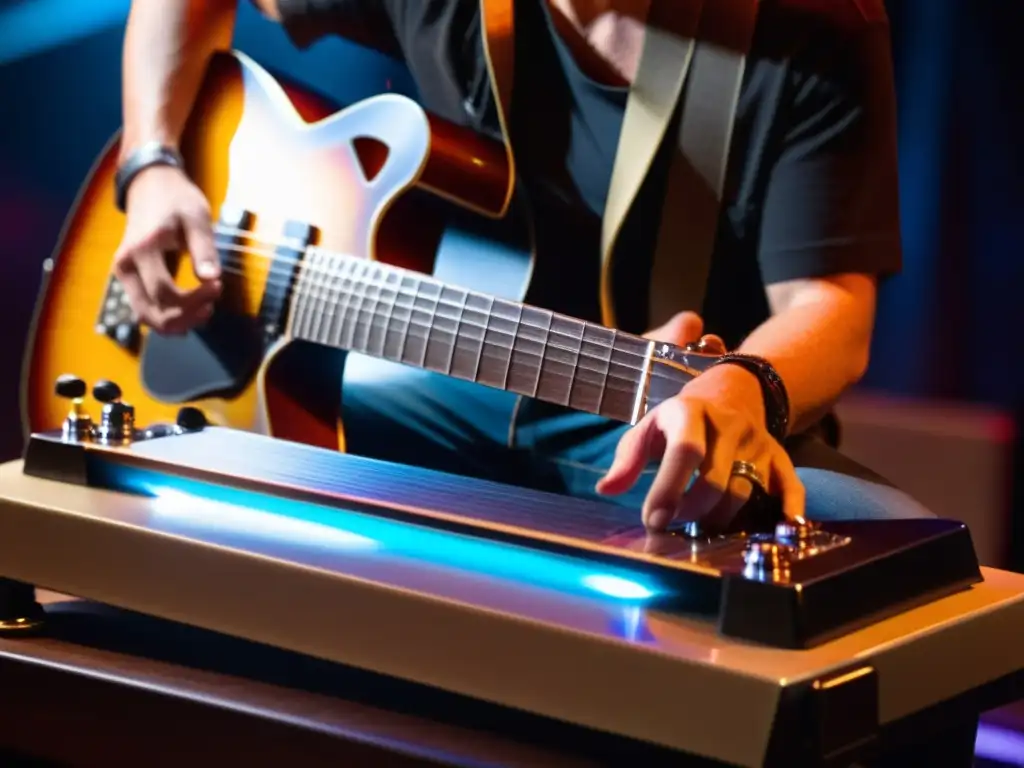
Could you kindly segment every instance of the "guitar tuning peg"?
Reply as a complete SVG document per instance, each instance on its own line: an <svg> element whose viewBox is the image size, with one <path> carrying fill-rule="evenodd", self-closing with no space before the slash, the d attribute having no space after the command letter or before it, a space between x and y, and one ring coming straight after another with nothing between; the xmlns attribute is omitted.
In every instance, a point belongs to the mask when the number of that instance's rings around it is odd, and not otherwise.
<svg viewBox="0 0 1024 768"><path fill-rule="evenodd" d="M90 415L83 409L83 399L87 393L88 388L84 380L71 374L64 374L56 378L54 385L54 392L56 396L71 401L71 407L62 425L62 435L65 440L74 441L89 440L93 435L93 422Z"/></svg>
<svg viewBox="0 0 1024 768"><path fill-rule="evenodd" d="M120 387L115 383L109 380L101 379L94 384L92 392L94 399L103 404L108 404L120 401L122 394Z"/></svg>
<svg viewBox="0 0 1024 768"><path fill-rule="evenodd" d="M87 390L87 386L85 381L71 374L63 374L57 377L54 386L54 391L57 396L65 399L74 400L79 400L85 397Z"/></svg>

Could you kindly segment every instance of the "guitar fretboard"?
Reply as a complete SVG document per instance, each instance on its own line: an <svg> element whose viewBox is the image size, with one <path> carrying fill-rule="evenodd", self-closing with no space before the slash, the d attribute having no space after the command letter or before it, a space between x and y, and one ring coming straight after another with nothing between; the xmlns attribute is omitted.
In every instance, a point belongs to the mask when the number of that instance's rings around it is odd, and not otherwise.
<svg viewBox="0 0 1024 768"><path fill-rule="evenodd" d="M538 308L446 285L429 277L365 259L357 259L312 248L307 253L292 292L290 330L294 337L417 367L626 422L630 422L646 375L650 346L648 340Z"/></svg>

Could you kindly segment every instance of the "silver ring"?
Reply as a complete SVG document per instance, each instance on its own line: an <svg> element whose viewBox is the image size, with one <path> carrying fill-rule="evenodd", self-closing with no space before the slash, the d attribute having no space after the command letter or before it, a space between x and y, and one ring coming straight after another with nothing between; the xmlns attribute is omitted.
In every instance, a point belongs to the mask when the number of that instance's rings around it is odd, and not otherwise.
<svg viewBox="0 0 1024 768"><path fill-rule="evenodd" d="M732 466L732 476L736 476L745 478L755 485L759 487L762 491L766 491L766 484L764 478L755 466L751 462L739 460L734 462Z"/></svg>

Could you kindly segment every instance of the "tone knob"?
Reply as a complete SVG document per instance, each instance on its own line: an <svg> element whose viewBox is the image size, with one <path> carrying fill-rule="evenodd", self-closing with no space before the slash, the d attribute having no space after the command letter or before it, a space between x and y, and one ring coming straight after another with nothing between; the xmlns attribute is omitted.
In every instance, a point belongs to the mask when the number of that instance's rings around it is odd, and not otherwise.
<svg viewBox="0 0 1024 768"><path fill-rule="evenodd" d="M131 351L136 350L141 339L141 335L137 324L128 322L122 322L115 327L113 333L113 340L123 349Z"/></svg>

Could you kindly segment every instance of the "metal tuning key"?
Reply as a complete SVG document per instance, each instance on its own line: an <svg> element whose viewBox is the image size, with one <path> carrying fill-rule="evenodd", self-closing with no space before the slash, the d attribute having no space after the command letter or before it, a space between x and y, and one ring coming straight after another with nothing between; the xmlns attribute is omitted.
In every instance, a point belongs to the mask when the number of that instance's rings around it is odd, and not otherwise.
<svg viewBox="0 0 1024 768"><path fill-rule="evenodd" d="M116 383L106 380L100 380L93 386L93 398L103 404L100 423L95 432L96 438L100 441L107 444L126 444L131 442L135 436L134 407L121 401L122 393L120 388Z"/></svg>
<svg viewBox="0 0 1024 768"><path fill-rule="evenodd" d="M84 399L88 390L86 383L81 379L70 374L64 374L57 378L54 385L54 391L56 396L70 401L70 408L62 426L62 434L65 441L75 442L92 440L94 433L94 426L91 416L84 410Z"/></svg>

